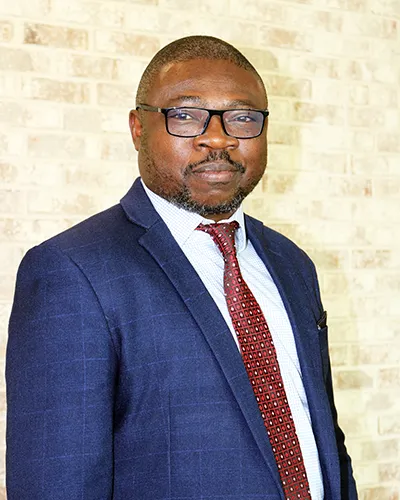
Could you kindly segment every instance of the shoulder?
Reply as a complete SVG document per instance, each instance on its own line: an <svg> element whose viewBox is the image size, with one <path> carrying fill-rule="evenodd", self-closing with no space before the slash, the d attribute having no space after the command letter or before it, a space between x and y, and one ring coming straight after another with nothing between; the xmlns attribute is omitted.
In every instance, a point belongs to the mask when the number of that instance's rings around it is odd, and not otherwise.
<svg viewBox="0 0 400 500"><path fill-rule="evenodd" d="M281 233L267 226L265 226L263 222L253 217L246 215L245 217L247 230L251 238L252 234L255 238L261 239L262 243L266 250L268 250L272 252L291 259L295 257L300 260L299 264L303 263L315 267L307 253L294 242Z"/></svg>
<svg viewBox="0 0 400 500"><path fill-rule="evenodd" d="M138 240L143 233L144 229L128 220L122 207L118 204L83 221L28 250L20 266L18 275L20 279L24 276L39 275L63 271L75 274L80 272L92 274L97 277L102 274L106 263L113 261L123 261L127 252L135 252L138 246Z"/></svg>

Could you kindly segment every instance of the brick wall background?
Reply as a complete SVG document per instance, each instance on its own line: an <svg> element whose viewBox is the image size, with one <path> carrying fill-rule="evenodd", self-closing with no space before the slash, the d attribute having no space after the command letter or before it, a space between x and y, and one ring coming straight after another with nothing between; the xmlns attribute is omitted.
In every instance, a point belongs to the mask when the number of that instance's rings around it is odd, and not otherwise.
<svg viewBox="0 0 400 500"><path fill-rule="evenodd" d="M348 441L362 500L398 500L400 496L400 250L400 88L400 0L0 0L0 222L1 256L0 286L1 358L6 346L6 327L12 299L16 269L24 252L31 246L119 200L137 175L136 156L128 132L128 111L133 106L137 82L148 60L161 46L180 36L199 33L220 36L241 49L262 73L269 91L271 104L269 173L246 203L248 211L284 233L306 249L317 263L325 305L329 313L331 351L337 404ZM5 425L4 386L2 382L0 424L2 435ZM4 478L3 457L0 474Z"/></svg>

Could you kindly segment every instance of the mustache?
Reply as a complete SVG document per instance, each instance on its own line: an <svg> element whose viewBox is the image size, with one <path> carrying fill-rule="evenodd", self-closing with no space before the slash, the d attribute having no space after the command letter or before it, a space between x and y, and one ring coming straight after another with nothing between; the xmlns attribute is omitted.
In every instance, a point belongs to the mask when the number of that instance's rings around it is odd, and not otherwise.
<svg viewBox="0 0 400 500"><path fill-rule="evenodd" d="M194 169L201 165L217 161L225 162L229 164L235 168L238 172L243 173L246 171L242 163L232 160L232 159L228 151L224 151L216 152L211 151L206 158L198 162L190 163L186 168L186 175Z"/></svg>

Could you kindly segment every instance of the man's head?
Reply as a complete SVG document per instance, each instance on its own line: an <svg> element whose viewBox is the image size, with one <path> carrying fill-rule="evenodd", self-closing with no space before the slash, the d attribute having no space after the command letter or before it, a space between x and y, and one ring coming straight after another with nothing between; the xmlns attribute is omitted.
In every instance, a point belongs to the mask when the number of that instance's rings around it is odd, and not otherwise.
<svg viewBox="0 0 400 500"><path fill-rule="evenodd" d="M130 125L134 144L139 153L139 169L144 182L154 192L177 205L217 221L230 216L257 184L265 170L267 158L266 130L267 126L266 114L254 113L250 110L267 110L267 99L264 85L256 70L244 56L234 47L219 39L206 36L191 36L171 43L156 54L144 72L138 89L136 102L140 109L130 113ZM213 115L208 115L207 111L192 109L164 111L174 107L195 108L204 108L212 110L245 110ZM164 109L158 112L142 105Z"/></svg>

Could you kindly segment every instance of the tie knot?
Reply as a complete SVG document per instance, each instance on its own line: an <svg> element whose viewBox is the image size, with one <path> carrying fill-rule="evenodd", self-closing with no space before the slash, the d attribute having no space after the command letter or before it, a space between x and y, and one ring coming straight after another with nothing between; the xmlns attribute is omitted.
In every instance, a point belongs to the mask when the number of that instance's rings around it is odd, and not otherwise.
<svg viewBox="0 0 400 500"><path fill-rule="evenodd" d="M236 254L235 243L235 233L239 225L237 221L227 223L201 224L195 229L203 231L210 235L218 247L224 257L228 254L232 253Z"/></svg>

